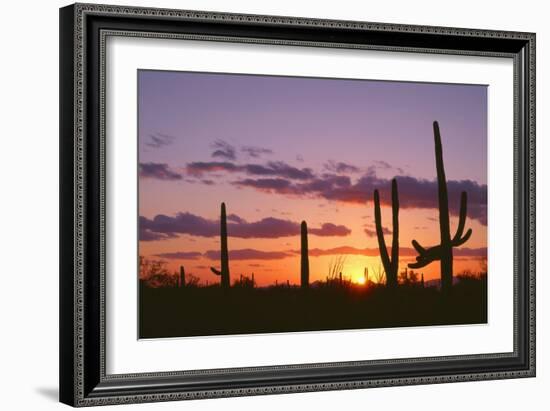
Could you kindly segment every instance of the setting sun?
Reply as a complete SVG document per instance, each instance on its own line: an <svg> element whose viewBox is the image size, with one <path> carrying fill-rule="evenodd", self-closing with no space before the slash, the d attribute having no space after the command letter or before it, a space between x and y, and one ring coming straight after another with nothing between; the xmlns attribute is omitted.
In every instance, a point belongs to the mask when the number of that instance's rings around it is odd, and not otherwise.
<svg viewBox="0 0 550 411"><path fill-rule="evenodd" d="M355 283L359 285L364 285L366 284L366 280L364 276L361 275L361 276L356 277L354 280Z"/></svg>

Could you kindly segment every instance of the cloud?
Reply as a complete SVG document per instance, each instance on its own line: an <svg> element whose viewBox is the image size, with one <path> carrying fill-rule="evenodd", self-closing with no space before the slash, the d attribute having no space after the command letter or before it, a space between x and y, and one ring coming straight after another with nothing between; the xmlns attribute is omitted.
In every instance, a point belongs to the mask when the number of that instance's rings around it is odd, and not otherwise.
<svg viewBox="0 0 550 411"><path fill-rule="evenodd" d="M270 149L254 146L243 146L240 150L250 157L254 158L258 158L262 156L263 155L269 155L273 153L274 152Z"/></svg>
<svg viewBox="0 0 550 411"><path fill-rule="evenodd" d="M476 248L462 247L458 247L460 248L454 248L453 250L453 254L454 256L465 257L482 257L486 258L487 256L487 249L486 247Z"/></svg>
<svg viewBox="0 0 550 411"><path fill-rule="evenodd" d="M240 167L232 163L228 162L215 162L194 162L187 164L186 169L187 173L194 176L201 176L206 173L225 172L236 172L240 171Z"/></svg>
<svg viewBox="0 0 550 411"><path fill-rule="evenodd" d="M350 229L343 225L336 225L332 223L325 223L319 228L314 228L308 229L308 233L319 236L346 236L352 233Z"/></svg>
<svg viewBox="0 0 550 411"><path fill-rule="evenodd" d="M287 163L280 161L270 162L265 165L248 164L244 166L246 173L251 175L270 176L276 176L296 180L306 180L314 178L314 175L311 169L305 168L300 169L287 164Z"/></svg>
<svg viewBox="0 0 550 411"><path fill-rule="evenodd" d="M250 187L262 191L283 194L296 194L296 192L290 181L285 179L277 178L266 178L262 179L249 179L239 180L232 183L234 185L244 187Z"/></svg>
<svg viewBox="0 0 550 411"><path fill-rule="evenodd" d="M234 250L229 250L229 260L276 260L294 256L294 254L289 252L279 251L264 251L252 249L238 249ZM216 261L220 259L220 250L209 250L204 253L205 257L211 260Z"/></svg>
<svg viewBox="0 0 550 411"><path fill-rule="evenodd" d="M145 142L145 145L152 148L158 149L172 144L175 139L175 137L174 136L158 132L157 133L151 134L147 137L149 137L149 141Z"/></svg>
<svg viewBox="0 0 550 411"><path fill-rule="evenodd" d="M155 256L167 259L186 260L195 260L201 257L202 253L200 252L193 251L189 252L172 252L156 254Z"/></svg>
<svg viewBox="0 0 550 411"><path fill-rule="evenodd" d="M388 163L388 162L381 160L376 160L367 169L367 174L376 175L378 170L382 170L387 172L392 171L393 171L398 175L404 175L405 173L402 167L395 167Z"/></svg>
<svg viewBox="0 0 550 411"><path fill-rule="evenodd" d="M232 161L236 160L236 151L234 147L230 144L223 140L219 139L211 144L211 148L214 150L211 155L213 157L223 158L223 159Z"/></svg>
<svg viewBox="0 0 550 411"><path fill-rule="evenodd" d="M358 255L372 257L378 257L380 254L378 247L368 248L364 248L362 249L350 246L342 246L328 249L313 248L309 250L309 256L314 257L333 255ZM453 249L453 255L460 257L485 257L487 254L487 247L473 248L462 247ZM399 256L404 259L407 257L417 257L417 252L411 247L400 247L399 252ZM293 250L294 253L299 254L301 250Z"/></svg>
<svg viewBox="0 0 550 411"><path fill-rule="evenodd" d="M171 181L178 180L182 179L182 175L174 171L165 163L156 163L150 162L148 163L139 163L139 176L142 178L146 178L162 180Z"/></svg>
<svg viewBox="0 0 550 411"><path fill-rule="evenodd" d="M311 169L307 168L300 169L292 166L280 161L276 162L269 162L265 165L255 164L249 164L239 165L229 162L221 162L215 161L213 162L192 162L186 165L187 173L194 176L201 176L206 173L226 172L227 173L243 173L254 176L273 176L295 180L306 180L314 178L314 174Z"/></svg>
<svg viewBox="0 0 550 411"><path fill-rule="evenodd" d="M214 237L219 235L219 223L213 220L208 220L190 213L179 213L174 217L163 215L156 215L152 220L140 215L140 229L150 233L164 235L171 239L179 234L187 234L204 237ZM140 240L147 241L140 236Z"/></svg>
<svg viewBox="0 0 550 411"><path fill-rule="evenodd" d="M315 248L309 250L309 256L315 257L331 255L357 255L373 257L378 257L380 254L378 247L368 248L361 249L350 246L341 246L339 247L324 249ZM410 256L416 255L416 251L412 248L406 247L400 247L400 257L409 255ZM300 253L300 250L295 250L295 253Z"/></svg>
<svg viewBox="0 0 550 411"><path fill-rule="evenodd" d="M373 193L376 188L380 191L381 203L385 205L391 205L391 179L380 178L373 174L365 174L353 183L349 177L330 174L325 174L305 182L297 182L279 178L273 179L243 179L232 183L242 187L248 187L266 192L288 195L319 198L340 202L362 204L372 201ZM437 181L419 179L409 176L397 176L400 209L438 209L438 190ZM478 220L483 225L487 225L487 186L470 180L452 181L447 181L449 208L452 215L458 215L461 191L466 191L468 195L468 217Z"/></svg>
<svg viewBox="0 0 550 411"><path fill-rule="evenodd" d="M238 223L246 223L246 220L243 219L237 215L232 213L232 214L227 215L227 221Z"/></svg>
<svg viewBox="0 0 550 411"><path fill-rule="evenodd" d="M186 212L179 213L174 216L158 215L151 219L140 216L140 241L150 241L168 239L183 234L202 237L219 237L220 227L219 220L211 220ZM229 237L244 238L279 238L299 235L301 231L300 224L296 222L270 217L253 222L249 222L231 213L228 217L227 229ZM352 233L350 229L342 225L337 225L330 223L323 223L320 228L312 228L308 231L313 235L320 236L346 236Z"/></svg>
<svg viewBox="0 0 550 411"><path fill-rule="evenodd" d="M140 227L139 232L139 240L142 241L152 241L165 240L173 237L170 236L166 234L162 233L153 232L147 229Z"/></svg>
<svg viewBox="0 0 550 411"><path fill-rule="evenodd" d="M324 164L324 168L328 171L335 173L341 174L344 173L356 173L360 171L361 170L357 167L343 162L336 162L332 160L329 160L328 162Z"/></svg>
<svg viewBox="0 0 550 411"><path fill-rule="evenodd" d="M365 224L364 232L369 238L378 236L377 235L376 230L374 226L369 224ZM386 227L382 225L382 231L384 235L391 235L392 231Z"/></svg>

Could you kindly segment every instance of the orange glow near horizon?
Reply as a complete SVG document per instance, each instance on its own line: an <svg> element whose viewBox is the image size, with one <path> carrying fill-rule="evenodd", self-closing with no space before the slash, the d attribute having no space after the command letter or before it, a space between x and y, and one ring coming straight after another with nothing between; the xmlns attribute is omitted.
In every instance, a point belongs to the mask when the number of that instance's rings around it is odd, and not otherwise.
<svg viewBox="0 0 550 411"><path fill-rule="evenodd" d="M269 239L245 239L233 238L229 235L229 250L253 248L267 252L271 251L287 253L285 257L274 260L253 259L249 260L230 259L231 282L237 279L242 275L250 277L253 273L258 286L266 286L277 282L298 285L300 281L300 272L299 235L295 238ZM364 274L366 268L368 272L368 280L374 283L378 282L377 273L383 270L376 238L368 238L362 230L352 230L352 233L342 240L309 235L309 249L310 281L324 281L328 276L330 263L337 255L312 256L312 250L336 248L343 245L348 245L360 250L369 249L373 255L343 254L346 258L342 270L342 276L359 285L365 283ZM219 277L210 272L210 267L219 268L220 264L219 260L211 260L202 255L198 258L186 259L173 259L159 258L157 254L182 250L197 251L203 254L209 250L219 251L219 239L183 236L168 240L140 242L140 254L151 260L163 260L169 271L175 273L179 271L179 267L183 265L186 272L199 277L202 284L211 284L219 282ZM417 224L414 215L423 214L417 210L400 213L404 216L401 226L401 247L411 247L410 243L413 238L428 246L436 244L439 239L437 223L427 220L426 225L431 224L430 229L426 229L421 232L405 227ZM470 257L454 256L454 270L455 274L468 270L475 273L480 272L486 263L486 257ZM471 249L483 245L487 228L469 220L469 226L475 230L469 243ZM417 271L419 279L422 273L426 282L440 277L440 262L436 261ZM353 228L355 222L364 221L350 213L347 217L344 213L339 213L336 222ZM408 264L414 262L416 254L400 256L398 272L402 272ZM382 211L384 219L390 210L385 206ZM386 243L391 245L391 235L386 235ZM456 227L456 220L451 218L451 226Z"/></svg>

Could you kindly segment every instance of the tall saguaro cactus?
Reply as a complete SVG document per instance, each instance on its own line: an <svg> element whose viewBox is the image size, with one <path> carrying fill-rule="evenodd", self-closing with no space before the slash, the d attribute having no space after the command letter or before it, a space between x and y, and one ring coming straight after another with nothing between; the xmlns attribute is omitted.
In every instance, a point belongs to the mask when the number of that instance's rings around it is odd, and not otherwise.
<svg viewBox="0 0 550 411"><path fill-rule="evenodd" d="M180 266L180 280L179 284L180 288L184 288L186 284L185 279L185 273L184 266Z"/></svg>
<svg viewBox="0 0 550 411"><path fill-rule="evenodd" d="M380 201L378 189L374 191L375 220L376 230L381 259L386 273L386 286L390 288L396 287L398 283L397 274L398 270L399 248L399 222L398 220L399 206L397 182L395 178L392 181L392 241L391 260L389 256L384 237L381 218Z"/></svg>
<svg viewBox="0 0 550 411"><path fill-rule="evenodd" d="M416 258L416 263L409 264L409 267L414 269L423 267L438 259L441 263L441 288L443 292L449 292L452 287L453 277L453 247L457 247L465 243L471 236L473 230L470 229L464 234L467 211L467 193L462 191L461 195L458 228L455 234L451 239L450 229L447 185L444 168L441 138L438 122L436 120L433 125L435 148L436 166L438 186L439 217L440 233L440 244L433 247L427 248L422 247L416 240L411 241L413 246L419 254Z"/></svg>
<svg viewBox="0 0 550 411"><path fill-rule="evenodd" d="M221 270L218 270L211 266L211 271L215 274L221 276L221 288L230 288L229 258L228 254L227 233L227 228L226 207L224 202L221 205L220 232L221 248L220 261L221 259Z"/></svg>
<svg viewBox="0 0 550 411"><path fill-rule="evenodd" d="M309 268L308 245L308 240L307 223L304 221L302 221L301 226L301 288L309 288Z"/></svg>

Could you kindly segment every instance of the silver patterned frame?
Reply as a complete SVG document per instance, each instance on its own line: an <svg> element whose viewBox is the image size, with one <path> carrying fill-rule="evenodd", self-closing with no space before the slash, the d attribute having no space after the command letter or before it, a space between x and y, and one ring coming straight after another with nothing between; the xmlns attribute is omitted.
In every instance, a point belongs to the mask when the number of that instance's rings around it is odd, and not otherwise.
<svg viewBox="0 0 550 411"><path fill-rule="evenodd" d="M75 406L83 406L341 389L527 377L535 376L535 34L526 33L312 19L84 4L77 4L61 9L60 44L61 105L60 109L61 183L60 356L60 401ZM105 371L105 90L106 39L110 36L147 37L305 46L466 55L514 58L514 203L514 352L505 353L385 360L238 368L215 370L192 370L152 373L107 375ZM352 32L353 41L325 41L315 38L311 30L325 30L345 36ZM240 27L251 27L250 32L262 32L264 36L242 35ZM215 25L228 26L226 35L211 32ZM408 44L387 44L388 33ZM186 24L202 27L205 32L186 32ZM269 29L278 30L276 38L265 38ZM369 33L374 40L356 41ZM127 24L129 20L138 21L139 29ZM183 32L169 31L179 25L183 26Z"/></svg>

